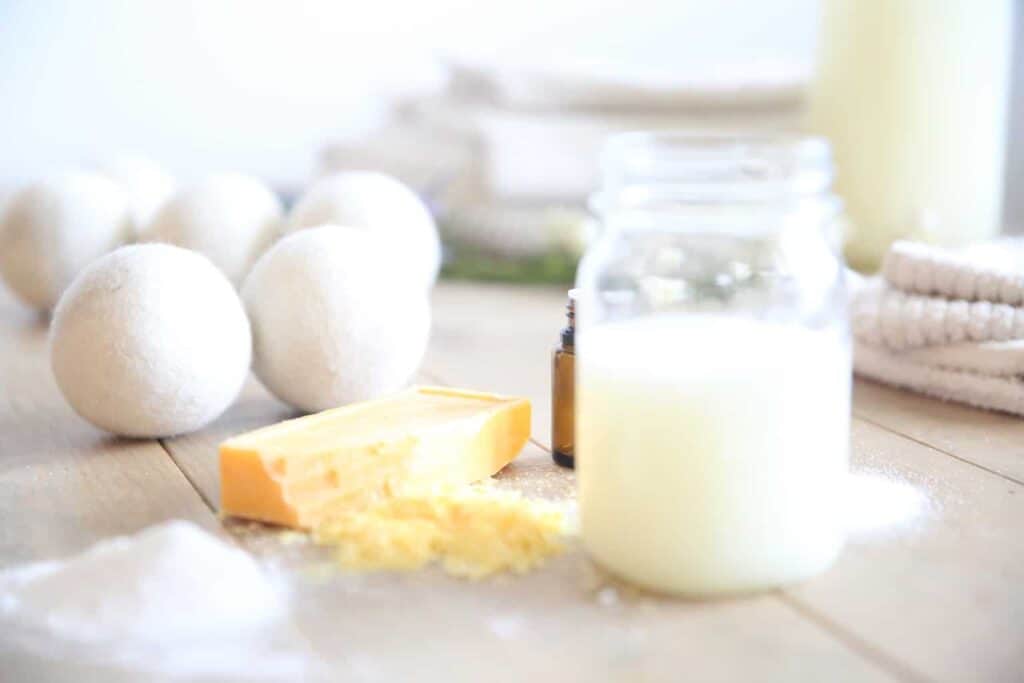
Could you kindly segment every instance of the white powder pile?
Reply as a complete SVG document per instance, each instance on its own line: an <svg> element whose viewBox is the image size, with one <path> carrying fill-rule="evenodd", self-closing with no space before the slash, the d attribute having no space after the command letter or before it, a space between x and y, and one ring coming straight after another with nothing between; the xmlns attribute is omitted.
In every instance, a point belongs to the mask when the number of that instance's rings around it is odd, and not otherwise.
<svg viewBox="0 0 1024 683"><path fill-rule="evenodd" d="M848 534L855 537L887 535L916 527L933 512L933 505L924 491L908 482L880 471L851 474L849 478L846 499L846 522Z"/></svg>
<svg viewBox="0 0 1024 683"><path fill-rule="evenodd" d="M7 639L29 649L73 658L99 655L110 663L172 674L223 673L241 667L259 675L294 671L294 661L283 662L275 633L287 617L287 597L280 582L266 573L250 555L187 522L174 521L146 529L137 535L106 540L67 560L28 565L0 572L0 640ZM257 672L254 662L269 656L272 662L261 661Z"/></svg>

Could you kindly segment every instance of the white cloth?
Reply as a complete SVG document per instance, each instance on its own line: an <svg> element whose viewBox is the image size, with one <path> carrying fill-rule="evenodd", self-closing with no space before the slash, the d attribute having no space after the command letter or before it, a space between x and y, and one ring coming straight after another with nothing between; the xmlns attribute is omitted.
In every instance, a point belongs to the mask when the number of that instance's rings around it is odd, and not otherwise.
<svg viewBox="0 0 1024 683"><path fill-rule="evenodd" d="M1024 306L1013 306L985 301L971 301L910 294L894 288L884 281L872 278L868 280L854 297L851 308L855 336L866 343L884 346L894 351L967 342L1001 342L1024 338Z"/></svg>
<svg viewBox="0 0 1024 683"><path fill-rule="evenodd" d="M855 342L855 369L858 374L889 384L905 388L948 401L960 402L986 409L1024 415L1024 380L1019 376L1000 376L957 370L915 362L898 353L893 353L882 348Z"/></svg>
<svg viewBox="0 0 1024 683"><path fill-rule="evenodd" d="M851 318L855 342L855 370L859 375L947 400L962 402L979 407L1024 415L1024 270L1005 266L1013 259L1002 259L1001 265L987 268L982 260L930 246L902 242L895 245L887 256L881 277L864 278L851 274Z"/></svg>
<svg viewBox="0 0 1024 683"><path fill-rule="evenodd" d="M1024 375L1024 340L1019 339L1014 341L1000 342L967 343L925 347L902 352L901 357L918 364L995 376L1005 376Z"/></svg>
<svg viewBox="0 0 1024 683"><path fill-rule="evenodd" d="M989 256L984 250L957 252L919 243L902 241L893 243L884 260L882 270L883 277L893 288L910 293L943 297L949 299L1007 304L1014 306L1024 306L1024 271L1011 269L1009 265ZM1007 239L1007 252L1013 248Z"/></svg>

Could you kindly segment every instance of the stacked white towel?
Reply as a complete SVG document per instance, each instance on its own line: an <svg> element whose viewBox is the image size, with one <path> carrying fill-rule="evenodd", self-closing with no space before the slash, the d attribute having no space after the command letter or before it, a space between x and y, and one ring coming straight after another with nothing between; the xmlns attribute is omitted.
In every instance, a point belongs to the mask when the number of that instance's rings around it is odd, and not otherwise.
<svg viewBox="0 0 1024 683"><path fill-rule="evenodd" d="M1024 248L1019 241L1006 240L994 246L960 252L915 243L897 242L888 253L880 276L868 278L853 277L851 313L855 344L855 369L858 374L948 400L957 401L984 408L1024 415Z"/></svg>

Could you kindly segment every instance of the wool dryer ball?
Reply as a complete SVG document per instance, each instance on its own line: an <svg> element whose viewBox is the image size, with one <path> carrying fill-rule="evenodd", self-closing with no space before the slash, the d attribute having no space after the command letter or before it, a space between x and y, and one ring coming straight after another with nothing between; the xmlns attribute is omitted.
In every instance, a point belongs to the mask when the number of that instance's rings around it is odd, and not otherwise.
<svg viewBox="0 0 1024 683"><path fill-rule="evenodd" d="M141 241L164 242L197 251L205 255L235 283L240 283L251 265L279 234L283 217L283 210L279 198L261 181L246 175L232 173L212 176L195 186L183 189L161 207L141 236Z"/></svg>
<svg viewBox="0 0 1024 683"><path fill-rule="evenodd" d="M0 274L20 300L39 310L49 310L55 306L61 294L79 272L94 259L116 248L129 237L131 224L127 194L116 183L97 173L71 172L29 186L11 196L0 223Z"/></svg>
<svg viewBox="0 0 1024 683"><path fill-rule="evenodd" d="M253 327L255 372L266 388L283 401L309 413L376 397L398 390L409 382L423 358L429 337L430 313L426 289L406 281L398 281L380 266L388 253L379 238L353 228L329 225L300 231L281 239L254 266L241 291Z"/></svg>
<svg viewBox="0 0 1024 683"><path fill-rule="evenodd" d="M441 245L438 231L430 211L414 192L398 180L381 173L365 171L346 171L330 175L316 182L297 202L289 217L289 231L327 224L347 226L377 233L389 243L391 256L385 264L396 276L408 275L423 286L430 287L436 279L441 263Z"/></svg>
<svg viewBox="0 0 1024 683"><path fill-rule="evenodd" d="M185 433L201 428L221 414L237 396L248 373L251 355L251 334L244 308L232 284L206 257L194 252L161 243L125 246L91 263L65 292L55 312L51 328L51 365L60 390L77 413L101 429L120 435L155 438Z"/></svg>

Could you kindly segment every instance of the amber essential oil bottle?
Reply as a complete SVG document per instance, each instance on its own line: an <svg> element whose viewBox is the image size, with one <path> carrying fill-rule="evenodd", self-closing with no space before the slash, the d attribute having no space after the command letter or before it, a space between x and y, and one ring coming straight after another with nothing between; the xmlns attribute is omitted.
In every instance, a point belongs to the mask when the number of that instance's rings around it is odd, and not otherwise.
<svg viewBox="0 0 1024 683"><path fill-rule="evenodd" d="M554 350L552 373L552 456L555 463L563 467L574 468L574 425L575 363L574 330L576 291L571 289L568 295L567 314L567 325L561 332L561 344Z"/></svg>

